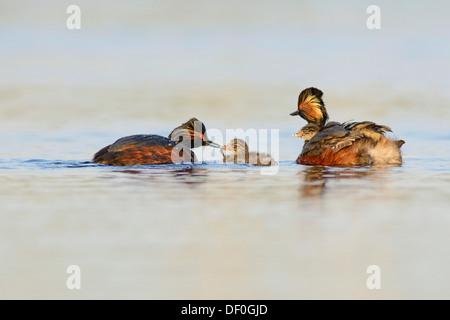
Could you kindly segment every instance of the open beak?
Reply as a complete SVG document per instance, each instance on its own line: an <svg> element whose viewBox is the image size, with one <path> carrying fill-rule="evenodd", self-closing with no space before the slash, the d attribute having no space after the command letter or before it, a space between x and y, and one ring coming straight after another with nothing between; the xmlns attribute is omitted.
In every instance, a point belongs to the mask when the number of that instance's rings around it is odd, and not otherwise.
<svg viewBox="0 0 450 320"><path fill-rule="evenodd" d="M292 116L300 115L299 114L299 110L296 111L289 114Z"/></svg>

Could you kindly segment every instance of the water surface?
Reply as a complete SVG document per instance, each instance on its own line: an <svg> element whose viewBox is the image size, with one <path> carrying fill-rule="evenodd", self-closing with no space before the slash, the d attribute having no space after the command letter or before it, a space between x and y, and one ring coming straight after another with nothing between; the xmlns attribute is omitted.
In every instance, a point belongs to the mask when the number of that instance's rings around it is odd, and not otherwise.
<svg viewBox="0 0 450 320"><path fill-rule="evenodd" d="M78 1L83 13L82 31L70 31L65 28L65 7L59 2L47 1L45 6L27 0L28 8L12 2L0 3L0 146L0 298L76 299L80 298L199 299L389 299L450 298L450 215L450 183L449 80L448 3L442 1L435 8L422 1L407 4L378 1L382 11L382 30L371 31L366 28L366 5L358 1L332 5L322 2L286 1L283 5L264 0L253 6L236 1L217 2L199 1L188 6L178 1L128 1ZM273 175L262 175L259 168L246 165L224 165L211 148L203 148L205 163L157 166L111 167L91 163L92 154L123 136L144 133L169 134L171 130L194 115L205 122L207 128L222 132L234 128L279 129L279 171ZM393 127L395 137L405 140L403 167L332 168L302 166L294 163L303 142L292 136L305 122L288 114L295 110L299 90L312 85L321 88L332 121L370 120ZM78 264L82 273L82 290L66 289L66 267ZM381 290L369 290L366 285L368 265L381 267Z"/></svg>

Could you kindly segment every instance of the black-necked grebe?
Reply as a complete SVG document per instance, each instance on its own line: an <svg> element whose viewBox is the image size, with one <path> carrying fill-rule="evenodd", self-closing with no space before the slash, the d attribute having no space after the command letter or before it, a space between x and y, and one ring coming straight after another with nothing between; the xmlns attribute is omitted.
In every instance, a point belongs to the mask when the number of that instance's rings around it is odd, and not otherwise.
<svg viewBox="0 0 450 320"><path fill-rule="evenodd" d="M192 118L178 127L177 127L169 134L168 138L158 135L137 135L129 136L119 139L111 145L107 146L96 153L93 158L93 162L102 164L118 166L144 165L167 164L186 162L196 162L196 158L194 152L190 149L196 147L205 146L220 147L219 145L209 140L206 135L206 129L204 124L196 118Z"/></svg>
<svg viewBox="0 0 450 320"><path fill-rule="evenodd" d="M301 153L295 161L300 164L338 166L394 165L400 165L402 162L400 148L405 142L402 140L393 140L386 137L385 132L392 132L390 128L370 121L337 123L339 122L327 122L328 116L322 99L323 93L319 89L313 88L307 88L300 93L298 103L298 110L290 114L293 115L299 115L309 123L296 134L306 140Z"/></svg>

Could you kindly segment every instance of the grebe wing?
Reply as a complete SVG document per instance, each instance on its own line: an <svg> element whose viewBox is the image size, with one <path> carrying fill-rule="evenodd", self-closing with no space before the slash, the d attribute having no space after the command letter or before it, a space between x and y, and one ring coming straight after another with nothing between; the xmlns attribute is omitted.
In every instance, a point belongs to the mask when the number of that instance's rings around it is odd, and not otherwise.
<svg viewBox="0 0 450 320"><path fill-rule="evenodd" d="M392 132L391 128L387 126L377 124L371 121L363 121L361 122L347 122L343 124L346 129L350 130L361 131L370 129L378 133L384 134L386 132Z"/></svg>
<svg viewBox="0 0 450 320"><path fill-rule="evenodd" d="M165 137L157 135L134 135L121 138L111 145L107 150L111 152L116 152L132 147L136 148L137 147L173 147L176 143Z"/></svg>
<svg viewBox="0 0 450 320"><path fill-rule="evenodd" d="M353 142L363 137L362 133L355 131L350 131L345 128L341 125L331 125L333 126L323 128L303 147L302 154L308 153L312 155L319 155L323 153L326 149L331 149L336 152L345 147L352 145Z"/></svg>
<svg viewBox="0 0 450 320"><path fill-rule="evenodd" d="M357 131L363 134L367 138L377 142L384 137L386 132L392 132L390 127L384 125L380 125L370 121L365 121L361 122L353 122L345 123L344 126L347 130Z"/></svg>

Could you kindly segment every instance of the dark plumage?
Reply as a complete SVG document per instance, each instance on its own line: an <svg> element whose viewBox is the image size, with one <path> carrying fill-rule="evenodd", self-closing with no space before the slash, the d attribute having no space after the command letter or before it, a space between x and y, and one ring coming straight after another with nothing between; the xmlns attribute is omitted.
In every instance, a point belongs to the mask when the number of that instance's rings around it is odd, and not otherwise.
<svg viewBox="0 0 450 320"><path fill-rule="evenodd" d="M328 115L322 100L322 92L314 88L307 88L300 94L299 101L309 101L307 107L300 107L303 102L299 102L299 109L298 114L309 122L298 133L294 135L306 139L301 153L297 159L297 163L302 164L311 164L335 166L355 166L401 164L402 160L400 148L405 142L402 140L391 140L385 136L385 132L392 132L388 126L380 125L370 121L340 123L333 121L327 123Z"/></svg>
<svg viewBox="0 0 450 320"><path fill-rule="evenodd" d="M292 116L298 115L304 119L309 123L314 123L320 127L324 126L328 119L328 115L326 110L325 105L322 99L323 93L322 91L313 87L309 87L311 88L304 89L299 95L297 107L299 109L289 114Z"/></svg>
<svg viewBox="0 0 450 320"><path fill-rule="evenodd" d="M196 147L209 145L215 147L220 147L206 137L206 129L203 123L195 118L191 118L185 123L176 128L170 133L168 138L158 135L135 135L124 137L118 140L111 145L105 147L96 153L93 158L93 162L98 163L117 166L144 165L167 164L186 162L196 162L196 158L191 149Z"/></svg>

